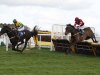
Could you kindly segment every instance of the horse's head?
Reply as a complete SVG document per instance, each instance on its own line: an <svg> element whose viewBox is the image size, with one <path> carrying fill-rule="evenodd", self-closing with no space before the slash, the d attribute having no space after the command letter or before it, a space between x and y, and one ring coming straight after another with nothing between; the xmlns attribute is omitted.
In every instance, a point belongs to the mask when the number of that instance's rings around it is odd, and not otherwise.
<svg viewBox="0 0 100 75"><path fill-rule="evenodd" d="M70 34L68 33L73 33L75 29L74 26L70 25L72 24L67 24L66 28L65 29L65 35Z"/></svg>
<svg viewBox="0 0 100 75"><path fill-rule="evenodd" d="M8 25L4 25L1 30L0 32L0 36L5 33L7 33L11 31L11 29Z"/></svg>

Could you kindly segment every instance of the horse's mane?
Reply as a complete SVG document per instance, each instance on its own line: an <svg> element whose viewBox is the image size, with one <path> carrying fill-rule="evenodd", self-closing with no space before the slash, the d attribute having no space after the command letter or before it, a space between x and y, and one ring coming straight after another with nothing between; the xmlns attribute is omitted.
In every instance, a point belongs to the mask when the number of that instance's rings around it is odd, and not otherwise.
<svg viewBox="0 0 100 75"><path fill-rule="evenodd" d="M69 26L73 28L75 28L73 25L69 24L66 25Z"/></svg>
<svg viewBox="0 0 100 75"><path fill-rule="evenodd" d="M10 26L9 25L5 25L4 24L3 29L4 27L9 29L12 30Z"/></svg>
<svg viewBox="0 0 100 75"><path fill-rule="evenodd" d="M3 27L11 28L10 27L9 25L3 25Z"/></svg>

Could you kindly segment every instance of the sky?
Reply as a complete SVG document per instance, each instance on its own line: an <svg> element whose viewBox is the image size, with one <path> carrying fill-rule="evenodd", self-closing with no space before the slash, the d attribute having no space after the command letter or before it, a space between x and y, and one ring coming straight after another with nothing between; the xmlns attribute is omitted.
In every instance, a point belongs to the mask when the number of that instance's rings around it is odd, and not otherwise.
<svg viewBox="0 0 100 75"><path fill-rule="evenodd" d="M26 25L32 29L35 25L38 25L41 30L50 30L51 32L52 28L52 25L56 24L65 25L69 23L74 24L74 18L77 17L81 18L85 23L85 26L88 27L88 26L90 27L94 27L95 29L95 33L99 35L100 35L100 30L99 25L100 27L99 23L100 19L100 10L99 12L100 8L99 9L100 5L100 0L0 0L0 23L12 23L13 19L16 19L21 22L25 25Z"/></svg>

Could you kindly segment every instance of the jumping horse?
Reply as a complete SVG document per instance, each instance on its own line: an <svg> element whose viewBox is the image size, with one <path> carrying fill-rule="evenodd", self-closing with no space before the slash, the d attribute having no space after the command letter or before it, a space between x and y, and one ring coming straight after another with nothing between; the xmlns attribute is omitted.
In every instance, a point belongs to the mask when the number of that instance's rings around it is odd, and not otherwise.
<svg viewBox="0 0 100 75"><path fill-rule="evenodd" d="M0 36L4 34L5 32L7 34L9 38L11 43L12 43L12 50L17 51L22 53L26 47L27 45L28 40L32 37L34 36L34 37L38 35L38 30L37 26L34 26L33 30L31 31L27 30L27 29L22 31L23 35L21 37L18 35L18 31L17 30L13 30L9 25L3 25L3 26L0 32ZM22 50L19 50L19 45L23 44L24 43L25 43L24 48L23 46ZM17 45L17 49L16 47Z"/></svg>
<svg viewBox="0 0 100 75"><path fill-rule="evenodd" d="M69 24L68 23L65 29L65 35L69 35L67 34L71 33L70 46L75 46L75 44L83 41L83 40L87 40L91 38L94 43L95 43L99 42L97 41L95 36L93 32L90 27L84 28L83 31L84 29L84 34L83 35L78 31L80 30L75 29L75 27L73 25Z"/></svg>

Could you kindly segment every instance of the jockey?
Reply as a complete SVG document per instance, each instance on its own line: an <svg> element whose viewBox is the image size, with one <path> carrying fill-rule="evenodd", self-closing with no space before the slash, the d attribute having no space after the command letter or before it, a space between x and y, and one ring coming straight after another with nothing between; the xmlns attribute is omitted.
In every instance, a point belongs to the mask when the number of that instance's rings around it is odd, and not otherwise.
<svg viewBox="0 0 100 75"><path fill-rule="evenodd" d="M80 31L82 35L84 33L83 28L84 30L84 23L81 18L80 20L77 16L75 19L74 27Z"/></svg>
<svg viewBox="0 0 100 75"><path fill-rule="evenodd" d="M24 25L20 22L19 22L15 19L14 18L13 22L16 28L19 32L20 37L23 33L20 32L24 30Z"/></svg>

